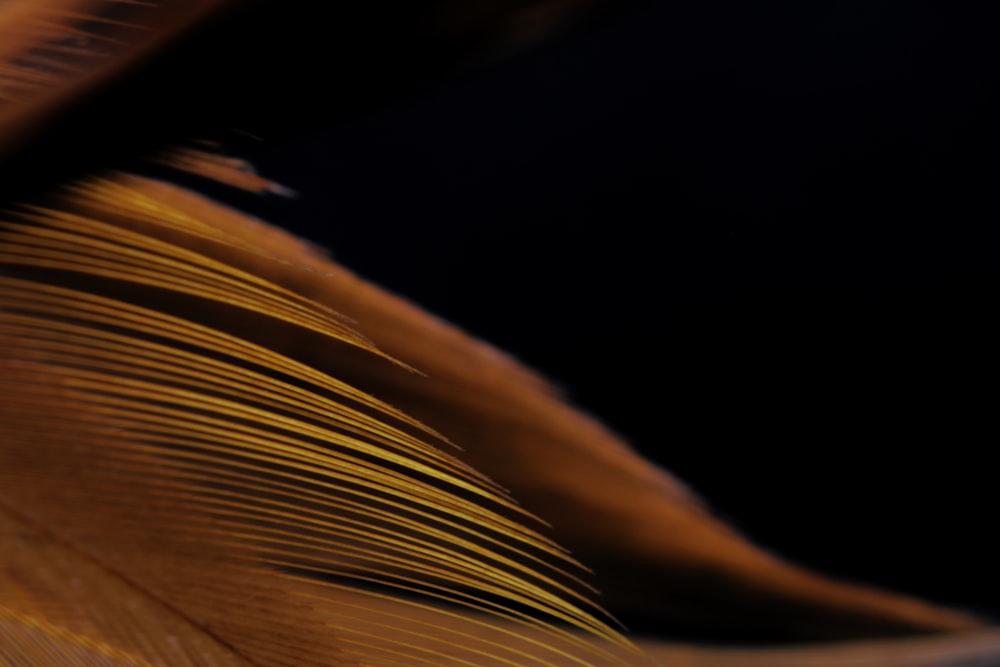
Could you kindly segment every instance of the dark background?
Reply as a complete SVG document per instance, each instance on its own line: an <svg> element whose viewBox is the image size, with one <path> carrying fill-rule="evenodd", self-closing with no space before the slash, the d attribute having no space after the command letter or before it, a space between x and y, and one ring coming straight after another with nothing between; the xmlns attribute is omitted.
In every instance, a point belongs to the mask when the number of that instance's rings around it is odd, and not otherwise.
<svg viewBox="0 0 1000 667"><path fill-rule="evenodd" d="M972 3L871 0L707 2L644 2L516 56L410 87L400 96L326 126L310 126L260 150L257 168L300 194L282 213L284 225L329 247L338 261L509 351L553 379L573 403L593 413L693 486L724 516L759 543L820 570L1000 616L996 531L998 335L998 198L1000 45L993 16Z"/></svg>

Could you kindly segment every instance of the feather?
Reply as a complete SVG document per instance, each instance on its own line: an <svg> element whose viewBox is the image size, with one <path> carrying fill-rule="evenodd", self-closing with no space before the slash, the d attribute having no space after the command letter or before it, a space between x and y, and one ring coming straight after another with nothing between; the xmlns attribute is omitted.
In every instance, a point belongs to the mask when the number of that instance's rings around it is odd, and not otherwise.
<svg viewBox="0 0 1000 667"><path fill-rule="evenodd" d="M562 551L523 523L531 520L492 482L445 452L442 437L371 396L231 329L315 337L322 346L353 348L389 365L382 353L331 310L236 266L184 247L180 240L275 263L272 255L218 232L195 216L112 181L91 180L41 207L26 208L0 225L0 300L3 359L0 503L17 553L39 540L55 564L40 555L4 564L5 586L19 588L24 566L34 582L4 614L14 622L60 641L90 635L89 603L67 620L48 611L73 607L59 602L56 582L77 579L64 573L74 557L106 581L86 581L99 608L123 586L159 611L127 632L138 643L159 634L159 617L175 614L230 653L253 664L325 664L337 654L343 664L367 660L372 652L392 652L407 664L421 664L429 650L409 636L358 591L379 599L416 595L494 615L545 634L546 643L488 644L475 632L449 629L499 664L550 664L557 658L581 664L619 664L632 646L607 626L565 569L577 567ZM177 664L164 649L141 651L115 634L123 625L111 622L97 630L97 644L154 664ZM349 605L365 609L382 633L354 627L337 601L341 590L351 590ZM241 604L238 616L222 604L235 596Z"/></svg>
<svg viewBox="0 0 1000 667"><path fill-rule="evenodd" d="M671 474L646 462L600 423L568 407L544 380L495 349L348 273L307 242L175 185L123 173L98 171L41 195L20 199L0 215L0 665L634 665L882 665L928 667L1000 660L1000 641L981 619L904 596L838 582L783 562L744 540ZM10 0L0 7L0 154L18 147L59 113L234 4L226 1ZM947 632L949 636L791 649L728 650L628 639L595 600L594 580L577 561L598 566L597 583L610 610L726 627L778 628L803 637L858 637ZM432 4L430 28L439 35L519 42L543 33L589 1L442 3ZM160 152L154 161L258 192L285 192L245 168L245 163L199 148Z"/></svg>
<svg viewBox="0 0 1000 667"><path fill-rule="evenodd" d="M49 0L9 0L0 6L0 155L12 150L77 100L137 67L168 43L220 13L234 0Z"/></svg>
<svg viewBox="0 0 1000 667"><path fill-rule="evenodd" d="M256 102L256 85L263 72L279 68L272 62L278 49L264 50L266 58L255 60L264 31L271 35L283 29L275 41L296 43L305 50L284 55L287 66L302 69L300 60L324 56L333 42L393 49L384 39L399 35L432 44L434 40L473 44L477 50L506 52L554 31L578 15L593 11L596 0L426 0L422 2L383 0L373 3L342 3L334 9L301 0L292 3L269 0L6 0L0 4L0 157L15 151L82 102L112 88L114 83L152 69L148 63L163 64L157 58L209 32L209 46L198 46L174 60L181 61L180 72L158 71L156 84L145 86L139 96L153 100L119 99L88 116L81 134L101 128L106 151L113 142L113 132L126 135L125 142L145 141L148 137L128 131L123 125L134 123L134 114L143 114L145 136L171 136L174 128L201 122L185 99L194 94L202 98L196 108L208 116L215 108L263 110ZM303 109L295 100L310 104L318 102L310 92L286 87L286 108ZM322 28L321 39L294 40L288 31L306 32L313 21ZM194 82L204 70L235 82L223 87L218 80ZM465 62L471 57L460 48L455 58ZM220 71L214 64L221 63L240 71ZM63 138L75 141L87 138L71 135ZM297 82L291 69L284 76ZM226 118L231 127L241 119Z"/></svg>
<svg viewBox="0 0 1000 667"><path fill-rule="evenodd" d="M363 354L281 336L270 336L268 346L297 350L313 367L327 369L393 404L444 433L464 447L457 456L498 481L529 509L554 527L556 538L598 571L598 588L614 610L712 627L752 628L810 638L874 636L974 629L982 623L968 614L944 609L904 596L840 582L803 570L755 547L708 512L706 505L672 475L650 464L595 420L568 407L543 380L498 351L332 264L317 250L274 228L246 225L244 220L176 187L130 177L124 182L154 199L213 221L226 235L252 240L296 261L271 262L258 255L245 255L243 269L350 315L392 356L406 360L428 375L416 375L391 364L372 365ZM747 614L747 604L769 613Z"/></svg>

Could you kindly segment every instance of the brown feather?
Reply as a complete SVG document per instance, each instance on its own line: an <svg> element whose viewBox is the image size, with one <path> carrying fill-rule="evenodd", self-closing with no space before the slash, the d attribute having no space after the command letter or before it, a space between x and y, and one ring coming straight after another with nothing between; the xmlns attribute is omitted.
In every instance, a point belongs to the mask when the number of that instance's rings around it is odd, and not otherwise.
<svg viewBox="0 0 1000 667"><path fill-rule="evenodd" d="M133 70L165 45L221 11L236 0L45 0L9 0L0 7L0 156L14 149L43 127L56 114L64 111L82 96L104 86L127 71Z"/></svg>
<svg viewBox="0 0 1000 667"><path fill-rule="evenodd" d="M201 637L251 665L363 664L373 655L394 654L405 664L439 664L435 652L455 644L500 664L624 664L640 654L606 624L565 569L574 565L559 548L523 524L527 517L497 486L444 451L440 437L393 408L296 359L304 350L260 346L274 335L313 338L322 345L363 351L373 362L396 366L333 311L220 258L230 255L279 264L272 253L218 230L197 211L184 210L144 192L125 178L90 182L0 222L0 350L0 432L0 507L12 525L1 576L5 588L21 588L24 580L49 581L17 605L0 598L0 622L48 634L54 649L68 637L87 637L115 656L135 653L150 664L176 664L162 649L163 619L178 616L186 628L178 641L195 651L194 664L211 664L210 655L196 650ZM365 596L413 605L458 605L484 613L473 625L490 627L489 615L509 621L510 644L488 643L475 633L443 624L425 627L426 641L400 629L400 613L355 610ZM123 586L155 612L120 618L104 599ZM79 593L76 607L62 603L53 581L79 581L95 598ZM26 576L22 571L29 538L43 543ZM519 626L547 636L515 650ZM119 618L100 625L92 616Z"/></svg>
<svg viewBox="0 0 1000 667"><path fill-rule="evenodd" d="M702 503L670 474L648 463L596 421L570 408L537 376L497 350L331 264L319 252L291 236L263 226L247 227L240 218L218 210L204 199L165 184L129 178L125 181L139 192L213 221L222 232L295 259L288 263L273 263L258 255L245 255L241 267L351 316L385 351L418 367L427 377L411 374L387 364L371 364L360 354L328 347L311 338L270 337L268 346L298 350L317 368L336 368L338 375L405 410L464 446L460 457L497 480L529 509L553 525L558 539L598 572L598 586L611 609L710 625L777 630L806 637L850 637L964 630L979 627L981 622L970 615L929 605L913 598L832 580L789 564L757 548L710 514Z"/></svg>
<svg viewBox="0 0 1000 667"><path fill-rule="evenodd" d="M494 349L350 274L308 243L180 188L132 175L91 177L0 217L0 665L676 665L885 665L895 667L947 667L1000 661L1000 641L979 619L907 597L828 579L779 560L741 538L670 474L646 462L604 426L564 404L544 380ZM9 0L0 7L0 156L17 148L84 96L104 87L236 2L227 0ZM959 631L951 636L791 649L728 650L659 643L631 644L593 603L575 558L596 566L605 604L613 610L722 627L766 628L807 637L850 637ZM416 27L438 38L514 44L532 40L595 4L586 0L439 1L421 5L429 20ZM176 150L159 155L158 162L259 192L281 192L237 161L206 150ZM553 540L532 514L552 525Z"/></svg>

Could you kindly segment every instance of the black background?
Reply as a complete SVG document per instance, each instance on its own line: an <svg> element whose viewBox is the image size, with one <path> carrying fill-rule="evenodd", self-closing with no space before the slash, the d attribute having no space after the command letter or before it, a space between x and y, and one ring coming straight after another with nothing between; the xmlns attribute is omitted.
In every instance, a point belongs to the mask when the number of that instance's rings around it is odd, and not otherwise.
<svg viewBox="0 0 1000 667"><path fill-rule="evenodd" d="M337 260L516 355L554 380L573 403L597 415L708 498L717 511L762 545L817 569L994 614L1000 613L996 505L998 295L997 230L1000 97L996 21L972 3L869 0L802 2L645 2L523 53L415 87L393 101L322 127L311 126L259 151L258 170L298 191L300 198L283 213L286 226L329 247Z"/></svg>

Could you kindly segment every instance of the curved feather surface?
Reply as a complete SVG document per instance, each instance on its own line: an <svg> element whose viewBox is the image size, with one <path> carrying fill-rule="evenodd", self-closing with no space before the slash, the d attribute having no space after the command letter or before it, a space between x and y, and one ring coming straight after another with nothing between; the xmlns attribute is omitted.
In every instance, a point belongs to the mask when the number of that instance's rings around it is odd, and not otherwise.
<svg viewBox="0 0 1000 667"><path fill-rule="evenodd" d="M984 622L969 614L936 606L912 597L837 580L800 568L754 545L716 517L670 473L651 464L594 419L571 408L539 377L501 352L333 264L313 248L278 229L215 212L208 216L220 231L297 259L295 264L269 262L252 254L228 259L245 269L351 316L390 353L419 367L428 377L414 375L390 364L371 364L367 354L274 338L268 344L276 349L296 347L317 368L336 368L338 375L403 409L462 444L458 457L502 483L526 507L554 526L556 537L596 571L598 586L611 611L654 618L665 627L675 624L733 630L750 629L812 639L899 635L972 630ZM215 207L198 196L168 184L133 179L127 181L133 190L192 214Z"/></svg>
<svg viewBox="0 0 1000 667"><path fill-rule="evenodd" d="M0 227L0 338L2 342L0 490L4 543L0 624L20 651L87 652L93 664L185 664L170 651L190 653L190 664L440 664L468 652L478 657L468 664L633 664L641 658L588 601L567 554L524 524L533 521L493 483L451 455L443 438L384 403L266 344L274 338L360 351L376 363L392 364L335 312L219 258L240 254L275 263L273 251L260 250L192 216L112 180L92 180L46 203L7 215ZM415 622L407 608L421 608L441 619Z"/></svg>

